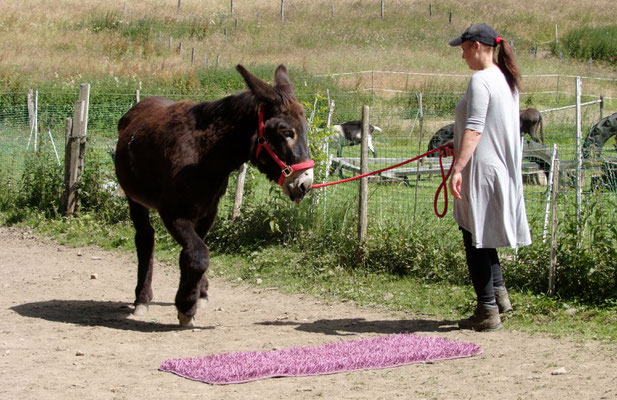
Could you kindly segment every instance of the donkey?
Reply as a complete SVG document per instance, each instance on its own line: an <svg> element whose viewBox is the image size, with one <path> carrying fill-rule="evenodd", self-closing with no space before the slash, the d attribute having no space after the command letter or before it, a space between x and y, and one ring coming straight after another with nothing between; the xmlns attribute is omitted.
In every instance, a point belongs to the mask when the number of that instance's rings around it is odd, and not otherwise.
<svg viewBox="0 0 617 400"><path fill-rule="evenodd" d="M541 113L536 109L531 107L520 111L520 128L521 138L526 133L530 135L532 140L538 143L544 144L543 123ZM538 128L539 130L539 137L538 134Z"/></svg>
<svg viewBox="0 0 617 400"><path fill-rule="evenodd" d="M337 157L342 157L342 148L346 146L353 146L361 143L362 125L362 121L358 120L351 121L348 121L341 124L337 124L333 126L333 130L336 131L332 138L337 147ZM372 135L374 130L381 132L383 131L380 127L369 125L368 143L368 147L375 158L377 154L372 141Z"/></svg>
<svg viewBox="0 0 617 400"><path fill-rule="evenodd" d="M176 102L160 97L149 97L133 106L118 122L119 137L114 160L118 181L128 200L130 215L134 225L138 267L134 315L145 315L153 296L152 290L154 231L149 221L149 209L156 209L169 232L182 248L179 261L180 281L175 300L180 326L193 327L196 310L207 298L208 283L205 273L209 265L209 250L203 240L214 223L220 198L226 191L229 175L248 160L272 181L276 181L291 200L299 203L312 187L314 162L310 159L307 135L307 123L303 106L296 99L285 66L281 65L276 69L272 86L259 79L239 64L236 68L250 89L215 101L197 103L186 100Z"/></svg>
<svg viewBox="0 0 617 400"><path fill-rule="evenodd" d="M435 149L447 143L448 142L453 140L454 136L454 123L442 127L436 132L430 140L428 146L428 151ZM438 157L440 153L436 152L429 155L428 157Z"/></svg>
<svg viewBox="0 0 617 400"><path fill-rule="evenodd" d="M520 132L521 138L524 137L525 133L528 133L533 141L544 144L543 126L541 113L536 108L529 108L520 111ZM428 151L432 150L454 139L454 124L448 124L437 131L430 140L428 147ZM440 155L437 153L433 153L428 157L436 157ZM538 134L538 128L539 130L539 137Z"/></svg>

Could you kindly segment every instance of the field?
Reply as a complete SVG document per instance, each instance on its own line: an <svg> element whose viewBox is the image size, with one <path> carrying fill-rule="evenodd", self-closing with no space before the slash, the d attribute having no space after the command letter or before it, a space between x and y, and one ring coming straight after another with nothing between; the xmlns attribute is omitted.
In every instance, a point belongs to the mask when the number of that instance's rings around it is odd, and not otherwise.
<svg viewBox="0 0 617 400"><path fill-rule="evenodd" d="M557 63L545 53L550 42L555 41L556 29L558 37L581 25L600 26L614 24L611 0L563 1L558 9L549 1L508 1L487 4L480 1L458 2L450 1L438 2L411 0L385 1L385 14L382 20L379 0L287 1L284 22L280 18L280 0L235 1L233 15L228 0L183 0L179 10L177 0L113 0L62 0L53 2L25 1L6 1L0 6L4 16L0 29L3 46L0 59L3 72L42 80L55 79L67 82L93 76L131 77L137 81L153 76L169 79L190 70L190 49L196 48L195 64L202 64L204 52L212 64L219 55L221 65L286 63L314 74L372 69L453 73L468 72L458 58L458 49L450 49L446 43L472 22L485 21L501 32L503 37L515 43L524 73L584 75L596 71L585 62L564 60ZM180 41L183 45L183 54L175 54ZM533 54L530 49L537 46L540 50ZM173 44L169 50L169 36Z"/></svg>

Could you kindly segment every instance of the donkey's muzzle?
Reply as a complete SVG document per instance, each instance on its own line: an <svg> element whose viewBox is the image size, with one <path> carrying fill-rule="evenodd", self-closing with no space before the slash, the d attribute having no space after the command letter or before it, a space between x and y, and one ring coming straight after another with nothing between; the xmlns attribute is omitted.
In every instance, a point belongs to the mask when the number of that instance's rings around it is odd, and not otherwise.
<svg viewBox="0 0 617 400"><path fill-rule="evenodd" d="M294 172L290 175L286 177L281 185L284 193L293 201L297 203L300 203L312 186L313 180L313 168L303 170Z"/></svg>

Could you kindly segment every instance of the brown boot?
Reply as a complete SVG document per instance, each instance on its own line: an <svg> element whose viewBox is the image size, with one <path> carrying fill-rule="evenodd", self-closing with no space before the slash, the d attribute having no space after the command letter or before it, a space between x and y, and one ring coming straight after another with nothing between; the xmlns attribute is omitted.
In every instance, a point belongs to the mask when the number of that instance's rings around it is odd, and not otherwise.
<svg viewBox="0 0 617 400"><path fill-rule="evenodd" d="M507 290L504 286L503 288L495 288L495 297L499 310L499 314L507 313L513 311L513 308L510 301Z"/></svg>
<svg viewBox="0 0 617 400"><path fill-rule="evenodd" d="M460 320L458 324L460 329L472 329L478 331L493 331L501 329L502 326L498 307L489 305L480 304L476 308L474 314L470 317L466 319Z"/></svg>

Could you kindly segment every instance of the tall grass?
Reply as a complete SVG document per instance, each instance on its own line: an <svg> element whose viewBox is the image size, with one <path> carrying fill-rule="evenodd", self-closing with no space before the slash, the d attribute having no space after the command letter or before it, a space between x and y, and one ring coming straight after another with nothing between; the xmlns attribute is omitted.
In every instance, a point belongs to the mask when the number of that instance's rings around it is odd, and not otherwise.
<svg viewBox="0 0 617 400"><path fill-rule="evenodd" d="M152 0L136 1L63 0L51 2L24 0L1 2L0 39L4 45L0 53L0 72L5 80L26 77L30 82L51 79L64 81L105 76L120 77L158 76L168 80L203 65L204 54L211 66L219 55L222 65L283 63L314 73L347 71L365 69L384 69L441 72L468 72L457 51L447 46L447 41L458 34L472 22L485 21L492 25L514 44L524 73L589 73L587 63L566 59L556 63L548 51L555 38L555 24L563 37L573 28L588 24L599 27L615 25L609 11L613 5L610 0L592 1L565 0L557 11L550 1L512 0L493 4L479 1L461 3L451 0L433 4L433 15L429 16L428 2L408 0L386 2L386 17L381 20L378 0L336 0L332 16L329 1L286 1L286 21L282 22L279 15L280 2L274 0L236 1L233 16L227 0L184 0L178 13L177 2ZM598 65L592 71L602 75L614 73L613 69ZM191 65L190 56L193 47L198 58ZM179 42L184 42L182 55L177 52ZM531 52L539 46L540 53Z"/></svg>

